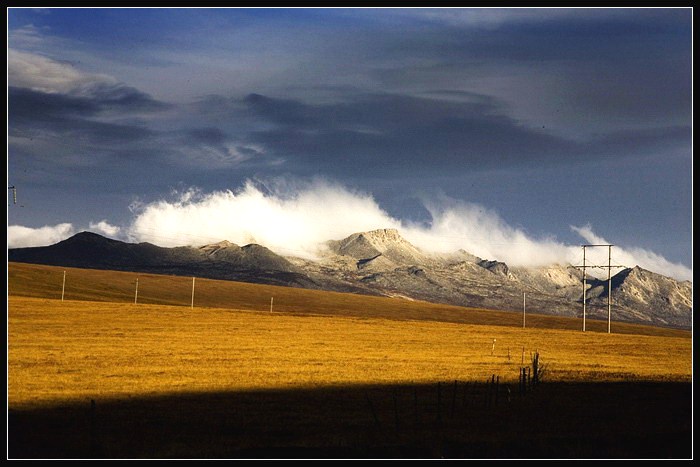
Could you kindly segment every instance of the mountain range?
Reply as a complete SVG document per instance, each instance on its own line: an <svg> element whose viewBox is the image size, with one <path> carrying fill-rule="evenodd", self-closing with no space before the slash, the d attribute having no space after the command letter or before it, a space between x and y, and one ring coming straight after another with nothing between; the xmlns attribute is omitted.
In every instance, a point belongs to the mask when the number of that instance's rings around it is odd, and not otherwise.
<svg viewBox="0 0 700 467"><path fill-rule="evenodd" d="M396 229L380 229L353 234L341 240L328 240L318 258L310 259L279 255L262 245L254 244L239 246L226 240L198 247L185 246L169 248L146 243L127 243L85 231L51 246L8 249L8 261L72 267L189 276L385 296L465 306L514 311L526 309L533 313L574 317L582 317L583 276L581 270L571 265L555 264L544 267L511 267L500 261L483 259L462 250L449 254L426 253L405 240ZM608 320L608 294L611 294L611 320L685 329L692 329L692 282L676 280L635 266L624 269L613 276L610 288L607 281L586 275L586 318Z"/></svg>

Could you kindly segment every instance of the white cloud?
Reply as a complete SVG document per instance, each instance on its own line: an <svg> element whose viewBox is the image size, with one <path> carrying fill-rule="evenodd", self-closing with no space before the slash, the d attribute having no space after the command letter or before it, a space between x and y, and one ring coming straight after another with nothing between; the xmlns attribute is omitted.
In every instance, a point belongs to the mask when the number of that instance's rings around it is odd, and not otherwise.
<svg viewBox="0 0 700 467"><path fill-rule="evenodd" d="M495 212L477 204L444 198L423 202L433 218L429 228L406 226L404 236L417 246L425 250L445 253L462 249L482 258L503 261L512 266L539 266L560 263L571 262L571 249L550 239L534 239L522 230L511 227Z"/></svg>
<svg viewBox="0 0 700 467"><path fill-rule="evenodd" d="M70 237L75 233L73 226L69 223L64 223L51 226L46 226L39 228L32 228L16 225L7 226L7 248L13 248L34 247L51 245Z"/></svg>
<svg viewBox="0 0 700 467"><path fill-rule="evenodd" d="M607 247L600 247L586 248L586 264L607 265L610 257L611 265L623 265L628 267L639 266L645 269L678 279L692 281L692 270L681 264L671 262L656 253L637 247L626 247L614 245L609 252ZM579 227L571 225L571 229L577 233L590 244L597 245L607 245L613 243L594 233L590 224Z"/></svg>
<svg viewBox="0 0 700 467"><path fill-rule="evenodd" d="M7 49L7 77L9 86L21 87L49 93L71 93L82 94L97 84L117 85L117 81L113 78L106 75L85 73L77 69L70 63L60 62L44 56L32 53L10 49Z"/></svg>
<svg viewBox="0 0 700 467"><path fill-rule="evenodd" d="M410 18L420 19L450 26L483 28L488 30L497 28L507 23L525 23L542 22L564 17L583 14L581 10L574 11L564 8L519 8L483 7L479 8L458 7L454 8L414 8L391 10L395 15L404 16Z"/></svg>
<svg viewBox="0 0 700 467"><path fill-rule="evenodd" d="M341 239L355 232L384 228L397 228L406 239L425 251L452 252L463 249L484 259L504 261L511 266L541 266L555 263L580 265L582 261L581 245L567 245L548 237L534 238L523 230L510 226L495 212L477 204L445 198L431 200L425 204L433 219L428 227L401 221L392 217L378 205L371 195L354 191L334 183L320 179L307 183L279 179L270 182L248 181L240 190L204 193L195 189L175 194L174 199L134 205L135 218L127 232L132 240L149 242L163 246L200 245L226 240L239 244L259 243L280 254L314 258L322 242L332 239ZM614 246L613 263L632 267L636 265L681 280L692 280L692 271L683 265L671 263L658 255L642 249ZM607 248L592 248L587 251L587 263L591 265L608 265ZM608 243L587 227L571 227L589 243ZM592 269L586 272L603 277L607 275L607 269Z"/></svg>
<svg viewBox="0 0 700 467"><path fill-rule="evenodd" d="M207 194L192 190L181 193L172 201L165 200L133 207L138 213L129 230L130 237L164 246L192 245L199 246L207 243L228 240L238 244L259 243L281 254L313 257L321 243L333 238L341 238L357 231L391 227L398 228L401 224L380 208L371 196L346 189L321 180L316 180L303 186L278 180L265 185L249 181L238 191L220 191Z"/></svg>
<svg viewBox="0 0 700 467"><path fill-rule="evenodd" d="M89 228L94 232L110 237L116 237L120 233L121 227L110 225L106 220L102 220L96 223L92 221L89 225Z"/></svg>
<svg viewBox="0 0 700 467"><path fill-rule="evenodd" d="M31 49L36 48L44 44L44 33L48 30L46 27L40 28L32 24L27 24L25 26L8 31L8 43L12 43L11 48Z"/></svg>
<svg viewBox="0 0 700 467"><path fill-rule="evenodd" d="M130 207L136 216L128 228L111 225L107 220L89 223L92 231L113 238L125 234L128 241L145 241L168 247L188 245L195 246L226 240L242 245L259 243L282 255L315 258L326 240L343 238L356 232L395 227L409 241L425 251L447 253L462 249L484 259L504 261L511 266L542 266L556 263L582 265L581 245L568 245L549 238L534 238L521 229L510 226L494 211L477 204L459 201L445 197L424 202L433 219L427 227L393 218L367 193L358 192L322 179L305 182L277 179L269 181L247 181L238 191L220 191L204 193L196 189L173 193L173 200L162 200L151 203L136 202ZM636 266L680 280L692 280L692 270L645 249L614 245L612 251L612 265ZM30 228L16 225L8 226L8 248L34 247L54 244L75 234L73 224L63 223L52 226ZM586 249L586 264L591 266L587 273L603 278L607 276L608 247ZM594 232L590 225L569 227L589 244L604 245L612 243Z"/></svg>

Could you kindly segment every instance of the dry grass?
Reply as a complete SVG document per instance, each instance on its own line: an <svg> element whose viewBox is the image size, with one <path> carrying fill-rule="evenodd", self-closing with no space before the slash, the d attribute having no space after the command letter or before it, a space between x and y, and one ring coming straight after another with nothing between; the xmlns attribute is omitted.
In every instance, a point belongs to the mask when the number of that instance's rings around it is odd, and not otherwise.
<svg viewBox="0 0 700 467"><path fill-rule="evenodd" d="M521 314L455 307L385 298L197 279L194 308L190 308L191 278L139 274L139 304L133 304L136 273L68 269L65 301L60 300L63 268L12 263L8 267L8 453L13 458L175 458L414 457L436 457L687 458L691 444L692 338L688 331L613 323L613 334L604 333L607 323L587 321L588 332L580 332L580 320L530 314L524 330ZM535 351L545 367L544 385L526 396L516 398L520 366L528 366ZM498 374L502 389L513 388L514 401L496 406L484 403L490 377ZM269 296L275 297L273 314L269 309ZM436 398L442 383L442 405Z"/></svg>
<svg viewBox="0 0 700 467"><path fill-rule="evenodd" d="M512 312L473 308L391 298L237 282L196 278L194 302L196 308L212 307L266 312L270 310L270 299L274 297L273 312L304 315L347 316L362 318L383 318L395 320L421 320L483 325L497 325L511 327L522 327L522 309ZM192 278L176 276L59 267L18 263L8 263L8 296L61 299L63 275L66 271L65 300L82 300L134 304L136 283L138 278L138 304L158 304L190 307L192 300ZM541 310L527 309L526 327L534 328L581 330L581 319L537 314ZM612 332L619 334L637 334L674 337L691 337L691 331L625 323L612 322ZM607 322L587 319L586 326L587 332L607 332Z"/></svg>
<svg viewBox="0 0 700 467"><path fill-rule="evenodd" d="M223 391L246 389L312 387L357 384L394 384L439 381L484 381L493 374L516 383L520 365L530 365L530 354L537 350L546 369L546 381L612 381L616 380L691 381L691 338L573 332L565 330L529 329L423 321L307 316L219 309L54 300L9 297L8 396L11 407L48 403L67 399L125 397L162 393Z"/></svg>

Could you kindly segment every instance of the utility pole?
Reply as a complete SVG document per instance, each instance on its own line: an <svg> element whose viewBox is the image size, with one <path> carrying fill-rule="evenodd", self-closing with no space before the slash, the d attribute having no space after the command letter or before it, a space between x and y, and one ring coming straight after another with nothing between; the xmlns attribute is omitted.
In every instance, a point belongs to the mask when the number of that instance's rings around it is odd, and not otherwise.
<svg viewBox="0 0 700 467"><path fill-rule="evenodd" d="M63 274L62 292L61 300L63 303L64 299L65 285L66 272L64 269Z"/></svg>
<svg viewBox="0 0 700 467"><path fill-rule="evenodd" d="M525 328L525 312L526 308L525 303L525 292L523 292L523 328Z"/></svg>
<svg viewBox="0 0 700 467"><path fill-rule="evenodd" d="M589 245L582 245L583 251L583 264L582 268L583 274L583 282L582 280L583 288L582 298L583 306L583 332L585 332L586 328L586 288L586 247Z"/></svg>
<svg viewBox="0 0 700 467"><path fill-rule="evenodd" d="M612 290L611 283L611 251L612 245L608 245L609 254L608 257L608 330L609 335L611 331L611 294Z"/></svg>
<svg viewBox="0 0 700 467"><path fill-rule="evenodd" d="M193 277L192 280L192 289L191 308L193 308L194 300L195 282L195 277Z"/></svg>
<svg viewBox="0 0 700 467"><path fill-rule="evenodd" d="M611 281L611 268L625 268L625 266L619 265L611 265L611 254L612 244L588 244L586 245L582 245L583 251L583 264L580 266L573 266L577 268L582 268L583 278L582 277L583 291L582 295L583 315L583 330L585 333L586 327L586 266L586 247L608 247L608 262L607 266L608 272L608 295L607 299L608 311L608 333L611 333L611 296L612 292ZM589 267L607 267L600 265L589 265Z"/></svg>
<svg viewBox="0 0 700 467"><path fill-rule="evenodd" d="M134 304L137 304L138 290L138 277L136 278L135 295Z"/></svg>

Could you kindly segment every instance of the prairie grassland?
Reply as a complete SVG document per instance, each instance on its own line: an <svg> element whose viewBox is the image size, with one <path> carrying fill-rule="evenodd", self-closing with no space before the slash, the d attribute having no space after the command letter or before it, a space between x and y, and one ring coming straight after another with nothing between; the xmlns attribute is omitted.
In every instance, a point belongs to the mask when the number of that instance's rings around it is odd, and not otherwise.
<svg viewBox="0 0 700 467"><path fill-rule="evenodd" d="M504 383L517 385L520 366L529 366L531 354L539 351L541 365L545 365L544 379L554 382L669 381L691 382L692 375L692 342L690 338L526 328L444 322L334 316L310 316L265 311L81 301L8 296L8 404L14 408L49 405L72 400L123 398L161 394L345 386L365 384L405 384L458 381L486 382L495 373Z"/></svg>
<svg viewBox="0 0 700 467"><path fill-rule="evenodd" d="M580 332L581 320L528 313L526 329L520 313L449 306L415 301L243 283L196 279L195 306L190 308L192 278L9 263L8 270L8 455L12 458L412 458L426 457L497 458L689 458L692 451L692 338L688 331L613 322L613 334L606 334L607 323L587 319L587 332ZM545 384L518 397L518 374L538 351ZM60 301L63 271L67 273L65 301ZM495 402L489 379L499 377ZM138 303L134 304L135 280L139 278ZM270 313L270 297L274 297L274 311Z"/></svg>

